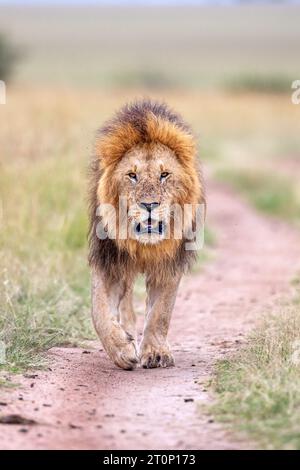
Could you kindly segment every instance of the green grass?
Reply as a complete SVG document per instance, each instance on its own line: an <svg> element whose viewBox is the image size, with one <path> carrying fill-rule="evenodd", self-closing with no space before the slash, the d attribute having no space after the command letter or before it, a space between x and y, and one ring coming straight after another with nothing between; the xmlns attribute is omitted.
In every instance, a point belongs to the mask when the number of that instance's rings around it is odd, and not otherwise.
<svg viewBox="0 0 300 470"><path fill-rule="evenodd" d="M291 178L287 178L275 174L274 170L269 172L256 169L228 169L217 172L217 177L221 180L227 182L243 195L246 199L256 207L259 211L291 221L299 223L300 217L300 196L297 188L297 184Z"/></svg>
<svg viewBox="0 0 300 470"><path fill-rule="evenodd" d="M74 266L71 258L67 255L56 261L55 269L53 269L53 259L47 258L44 250L42 260L28 263L25 267L18 263L16 259L12 260L13 268L7 269L4 278L4 288L0 300L0 327L1 333L0 338L6 345L6 362L1 368L15 372L29 368L43 367L45 363L42 353L51 347L56 345L76 343L92 335L88 311L89 300L88 283L87 275L79 265ZM76 286L76 280L69 277L64 271L67 267L78 270L77 277L83 287L79 290ZM59 253L53 253L55 257L59 257ZM82 292L83 288L87 292Z"/></svg>
<svg viewBox="0 0 300 470"><path fill-rule="evenodd" d="M18 56L17 51L2 33L0 35L0 80L8 80L11 76L15 62Z"/></svg>
<svg viewBox="0 0 300 470"><path fill-rule="evenodd" d="M273 75L267 74L263 75L257 74L251 73L253 74L243 74L239 76L232 77L224 82L224 87L228 90L234 92L250 92L269 93L273 94L280 93L286 93L291 94L291 85L294 80L293 76L286 76L278 74Z"/></svg>
<svg viewBox="0 0 300 470"><path fill-rule="evenodd" d="M48 131L49 139L54 141L44 157L40 149L37 136L34 148L28 142L19 145L19 154L13 161L9 159L11 139L3 139L2 169L0 177L0 197L3 213L0 223L0 339L6 346L6 361L0 368L14 372L44 366L45 362L43 353L52 346L64 344L76 344L94 336L89 313L90 307L90 286L86 252L87 215L84 197L85 191L84 162L74 158L75 150L68 146L68 137L62 121L62 130L58 132L55 139L49 131L40 114L41 133ZM37 161L32 154L32 148L41 153ZM27 129L23 128L20 138L25 140ZM45 119L47 124L51 110ZM21 155L28 151L29 155ZM60 146L55 145L59 140Z"/></svg>
<svg viewBox="0 0 300 470"><path fill-rule="evenodd" d="M281 311L276 314L266 316L259 327L252 332L243 348L229 359L218 362L215 369L215 377L212 384L215 394L216 401L210 410L218 420L225 423L232 428L243 433L244 437L256 442L259 448L272 449L300 449L300 431L299 427L300 417L300 306L299 298L291 305L282 306Z"/></svg>

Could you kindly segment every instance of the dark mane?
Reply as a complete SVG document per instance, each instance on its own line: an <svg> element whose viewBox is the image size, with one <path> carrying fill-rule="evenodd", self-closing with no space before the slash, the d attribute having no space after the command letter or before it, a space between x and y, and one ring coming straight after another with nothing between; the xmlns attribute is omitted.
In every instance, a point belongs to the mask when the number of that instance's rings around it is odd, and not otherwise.
<svg viewBox="0 0 300 470"><path fill-rule="evenodd" d="M128 123L139 133L141 141L148 141L149 139L147 132L147 119L150 113L157 117L169 122L175 124L186 133L191 133L191 130L188 124L184 122L183 118L169 107L166 103L147 99L142 100L137 100L131 103L125 105L116 113L114 117L105 124L99 131L100 134L110 134L121 125Z"/></svg>

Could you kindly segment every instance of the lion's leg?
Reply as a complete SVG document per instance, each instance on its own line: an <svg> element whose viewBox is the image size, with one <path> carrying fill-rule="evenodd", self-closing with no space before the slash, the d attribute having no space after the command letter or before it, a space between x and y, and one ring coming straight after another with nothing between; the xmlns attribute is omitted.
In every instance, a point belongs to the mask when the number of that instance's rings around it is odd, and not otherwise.
<svg viewBox="0 0 300 470"><path fill-rule="evenodd" d="M138 360L134 338L122 328L116 316L118 310L116 303L120 303L120 299L116 293L116 286L105 279L104 275L96 270L93 270L92 277L92 315L94 326L106 352L113 362L121 368L130 370L136 366Z"/></svg>
<svg viewBox="0 0 300 470"><path fill-rule="evenodd" d="M167 342L167 336L172 312L176 296L177 290L181 276L175 278L171 278L168 283L159 286L148 280L147 283L147 302L146 321L139 352L141 364L144 368L169 367L174 365L174 360Z"/></svg>
<svg viewBox="0 0 300 470"><path fill-rule="evenodd" d="M136 341L136 316L133 307L133 303L132 299L133 295L133 279L125 283L122 295L119 306L119 313L120 323L124 330L132 336Z"/></svg>

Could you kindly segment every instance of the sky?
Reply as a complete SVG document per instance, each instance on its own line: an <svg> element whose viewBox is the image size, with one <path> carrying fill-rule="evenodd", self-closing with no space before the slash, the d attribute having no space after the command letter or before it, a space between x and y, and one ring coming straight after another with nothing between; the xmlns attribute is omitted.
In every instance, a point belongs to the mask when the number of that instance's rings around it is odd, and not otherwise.
<svg viewBox="0 0 300 470"><path fill-rule="evenodd" d="M94 4L149 4L163 4L161 3L170 4L195 4L210 3L206 0L0 0L0 4L47 4L87 4L85 3ZM230 2L230 0L226 2L226 0L222 0L217 3L232 3L235 1Z"/></svg>
<svg viewBox="0 0 300 470"><path fill-rule="evenodd" d="M0 4L22 4L24 5L29 4L71 4L69 5L76 4L107 4L135 4L146 5L173 4L195 4L193 5L202 4L206 4L210 3L219 4L226 4L241 3L244 1L238 0L172 0L50 0L0 0ZM272 0L256 0L256 4L257 3L271 3ZM285 3L300 3L300 0L286 0ZM273 4L274 3L280 3L280 0L273 0ZM252 1L253 4L255 0L248 0L249 4Z"/></svg>
<svg viewBox="0 0 300 470"><path fill-rule="evenodd" d="M0 0L0 4L88 4L86 3L93 4L149 4L197 4L212 3L206 0ZM234 0L230 1L230 0L218 0L213 3L234 3Z"/></svg>

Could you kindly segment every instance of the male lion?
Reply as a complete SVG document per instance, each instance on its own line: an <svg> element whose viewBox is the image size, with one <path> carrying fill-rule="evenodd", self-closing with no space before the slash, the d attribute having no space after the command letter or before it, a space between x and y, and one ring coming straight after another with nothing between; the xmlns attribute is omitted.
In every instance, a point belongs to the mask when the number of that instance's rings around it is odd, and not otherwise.
<svg viewBox="0 0 300 470"><path fill-rule="evenodd" d="M89 263L92 269L92 315L95 328L108 355L117 366L124 369L133 369L139 361L144 368L169 367L175 365L167 340L169 325L178 286L183 273L195 258L195 251L185 249L188 234L194 231L196 212L195 208L205 204L205 199L195 140L188 125L164 104L143 100L121 108L115 117L100 129L95 146L95 157L91 164L90 199ZM139 272L145 274L147 294L145 327L138 352L136 345L136 320L132 304L132 295L134 279ZM174 235L174 206L182 208L189 204L193 209L183 222L180 237ZM124 224L129 228L129 236L122 231ZM111 227L116 219L116 230ZM124 200L128 205L124 212Z"/></svg>

